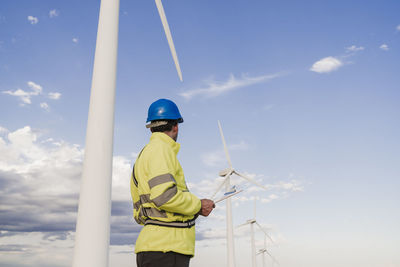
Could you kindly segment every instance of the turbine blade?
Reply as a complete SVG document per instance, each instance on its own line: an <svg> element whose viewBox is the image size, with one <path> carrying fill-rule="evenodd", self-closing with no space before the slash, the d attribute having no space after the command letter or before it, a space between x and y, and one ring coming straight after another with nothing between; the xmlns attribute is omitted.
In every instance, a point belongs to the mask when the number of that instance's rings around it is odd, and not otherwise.
<svg viewBox="0 0 400 267"><path fill-rule="evenodd" d="M254 219L256 219L256 198L254 198Z"/></svg>
<svg viewBox="0 0 400 267"><path fill-rule="evenodd" d="M230 176L229 172L224 178L221 184L219 185L217 189L211 197L210 199L214 199L215 196L221 189L226 182L227 180Z"/></svg>
<svg viewBox="0 0 400 267"><path fill-rule="evenodd" d="M275 243L271 237L262 227L257 221L255 221L256 225L264 232L265 236L266 236L270 239L273 244L275 244Z"/></svg>
<svg viewBox="0 0 400 267"><path fill-rule="evenodd" d="M246 176L235 171L234 172L234 173L243 178L256 185L259 187L263 188L264 190L268 190L268 188L264 186L252 179Z"/></svg>
<svg viewBox="0 0 400 267"><path fill-rule="evenodd" d="M235 228L239 228L246 225L250 224L251 223L248 222L244 223L235 227Z"/></svg>
<svg viewBox="0 0 400 267"><path fill-rule="evenodd" d="M258 227L259 227L261 231L263 231L265 235L269 235L268 234L257 221L255 222Z"/></svg>
<svg viewBox="0 0 400 267"><path fill-rule="evenodd" d="M232 165L229 153L227 147L223 133L222 128L219 120L218 123L219 129L223 144L225 153L230 169L232 169Z"/></svg>
<svg viewBox="0 0 400 267"><path fill-rule="evenodd" d="M181 82L182 80L183 82L182 74L179 63L177 55L172 37L170 30L165 13L161 0L155 0L156 5L160 16L161 20L166 36L170 49L173 59L175 63L176 69Z"/></svg>
<svg viewBox="0 0 400 267"><path fill-rule="evenodd" d="M280 266L279 262L267 251L269 250L266 250L266 252L278 266Z"/></svg>

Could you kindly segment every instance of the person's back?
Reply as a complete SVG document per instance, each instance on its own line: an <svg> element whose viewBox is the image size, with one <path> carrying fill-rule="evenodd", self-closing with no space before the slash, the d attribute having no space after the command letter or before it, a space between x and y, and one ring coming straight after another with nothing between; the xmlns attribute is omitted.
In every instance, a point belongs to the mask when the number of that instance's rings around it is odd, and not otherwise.
<svg viewBox="0 0 400 267"><path fill-rule="evenodd" d="M134 218L140 224L145 225L140 233L136 242L135 251L137 255L137 267L164 266L188 266L190 257L194 256L195 238L195 220L198 215L207 216L212 211L214 204L211 200L200 200L188 190L181 165L177 159L177 155L180 146L176 141L178 134L178 123L183 121L178 109L171 100L161 99L152 104L149 109L149 116L147 122L151 122L147 127L151 129L152 133L149 144L142 150L135 163L131 181L131 192L134 205Z"/></svg>

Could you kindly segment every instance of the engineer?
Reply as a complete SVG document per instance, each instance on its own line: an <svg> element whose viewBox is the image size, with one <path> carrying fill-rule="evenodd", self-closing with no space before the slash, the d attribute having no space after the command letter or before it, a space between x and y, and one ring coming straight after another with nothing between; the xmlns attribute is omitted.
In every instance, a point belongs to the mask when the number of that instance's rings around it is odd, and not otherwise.
<svg viewBox="0 0 400 267"><path fill-rule="evenodd" d="M131 192L134 209L134 217L137 223L144 225L137 239L135 247L137 267L188 267L190 258L194 256L195 242L195 220L199 215L208 216L215 206L214 201L207 199L199 199L188 190L181 165L177 159L177 154L180 148L180 144L176 142L179 130L179 124L184 121L175 103L167 99L159 99L151 104L148 110L147 126L152 132L150 141L143 149L137 159L133 169L131 183Z"/></svg>

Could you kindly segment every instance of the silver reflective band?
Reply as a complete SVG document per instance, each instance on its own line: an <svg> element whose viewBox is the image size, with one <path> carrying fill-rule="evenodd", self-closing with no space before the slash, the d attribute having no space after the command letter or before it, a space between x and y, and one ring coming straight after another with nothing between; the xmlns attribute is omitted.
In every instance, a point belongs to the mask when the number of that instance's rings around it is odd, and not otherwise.
<svg viewBox="0 0 400 267"><path fill-rule="evenodd" d="M159 210L155 208L146 208L142 207L143 213L144 216L147 217L163 218L167 218L166 212L162 210Z"/></svg>
<svg viewBox="0 0 400 267"><path fill-rule="evenodd" d="M158 208L167 202L177 194L177 188L175 184L173 187L169 188L165 191L159 196L153 199L152 201Z"/></svg>
<svg viewBox="0 0 400 267"><path fill-rule="evenodd" d="M134 202L134 207L135 209L139 209L141 205L141 204L146 203L150 203L152 202L150 198L150 194L144 194L139 196L140 200L135 203Z"/></svg>
<svg viewBox="0 0 400 267"><path fill-rule="evenodd" d="M173 182L176 183L175 179L174 178L171 174L167 173L167 174L160 175L153 178L148 181L148 184L150 188L151 189L156 186L161 184L169 182Z"/></svg>
<svg viewBox="0 0 400 267"><path fill-rule="evenodd" d="M166 222L155 220L154 220L149 219L145 221L144 225L152 225L168 227L181 228L190 228L194 226L195 224L195 219L190 220L185 222L177 222L179 221L171 222Z"/></svg>

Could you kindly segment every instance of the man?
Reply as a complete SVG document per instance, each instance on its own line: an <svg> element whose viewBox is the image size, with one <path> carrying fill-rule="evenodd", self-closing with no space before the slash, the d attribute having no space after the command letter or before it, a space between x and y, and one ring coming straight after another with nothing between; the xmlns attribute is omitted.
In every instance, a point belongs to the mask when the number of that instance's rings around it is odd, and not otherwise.
<svg viewBox="0 0 400 267"><path fill-rule="evenodd" d="M132 173L131 186L131 191L134 207L134 217L137 223L144 225L137 239L135 249L138 267L188 267L190 259L194 254L195 240L195 220L198 215L208 216L215 206L213 201L208 199L200 200L188 190L181 165L177 159L177 154L180 148L180 144L176 142L179 130L179 124L184 121L175 102L165 99L159 99L149 106L147 122L151 122L145 127L150 128L152 133L150 141L143 149L137 159Z"/></svg>

